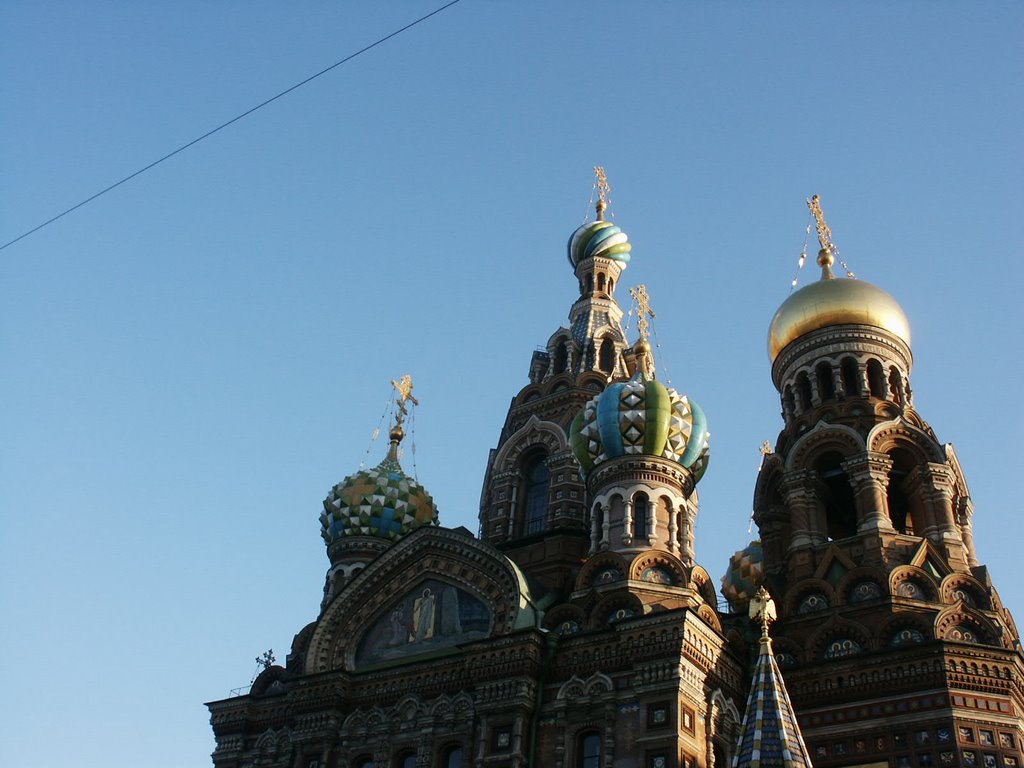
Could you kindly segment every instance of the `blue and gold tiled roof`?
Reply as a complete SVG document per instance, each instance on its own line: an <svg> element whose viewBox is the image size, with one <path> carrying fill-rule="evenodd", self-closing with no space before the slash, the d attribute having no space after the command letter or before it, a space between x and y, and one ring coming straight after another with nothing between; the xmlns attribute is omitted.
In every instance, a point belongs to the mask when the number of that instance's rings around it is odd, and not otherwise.
<svg viewBox="0 0 1024 768"><path fill-rule="evenodd" d="M760 650L746 707L737 751L733 759L732 768L811 768L812 765L778 666L771 649L771 641L765 629L760 642Z"/></svg>
<svg viewBox="0 0 1024 768"><path fill-rule="evenodd" d="M744 610L755 592L762 584L764 580L763 555L762 546L760 540L754 540L743 549L736 552L730 557L728 570L721 580L722 585L721 592L730 604L734 610Z"/></svg>

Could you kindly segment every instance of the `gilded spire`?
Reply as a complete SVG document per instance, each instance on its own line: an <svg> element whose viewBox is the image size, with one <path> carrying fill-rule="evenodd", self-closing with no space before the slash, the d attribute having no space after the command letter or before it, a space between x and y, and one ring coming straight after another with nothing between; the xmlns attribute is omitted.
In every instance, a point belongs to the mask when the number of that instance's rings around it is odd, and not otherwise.
<svg viewBox="0 0 1024 768"><path fill-rule="evenodd" d="M822 270L822 279L834 279L831 268L835 260L835 246L832 240L831 231L825 220L819 197L816 193L806 202L815 219L820 249L818 256L818 263Z"/></svg>
<svg viewBox="0 0 1024 768"><path fill-rule="evenodd" d="M411 375L406 374L397 381L392 379L391 383L398 394L397 401L397 412L395 416L395 422L389 434L391 442L391 450L388 456L397 460L398 443L404 438L404 431L402 426L408 413L407 402L411 402L414 405L419 405L418 401L412 394L413 384Z"/></svg>
<svg viewBox="0 0 1024 768"><path fill-rule="evenodd" d="M750 602L749 613L751 619L761 623L760 649L741 729L737 753L733 763L734 768L811 768L811 762L778 666L772 653L769 626L776 616L774 604L767 590L762 585Z"/></svg>
<svg viewBox="0 0 1024 768"><path fill-rule="evenodd" d="M598 221L603 221L605 212L608 208L611 188L606 176L603 166L594 166L595 180L595 186L598 193L598 200L596 204L596 217Z"/></svg>

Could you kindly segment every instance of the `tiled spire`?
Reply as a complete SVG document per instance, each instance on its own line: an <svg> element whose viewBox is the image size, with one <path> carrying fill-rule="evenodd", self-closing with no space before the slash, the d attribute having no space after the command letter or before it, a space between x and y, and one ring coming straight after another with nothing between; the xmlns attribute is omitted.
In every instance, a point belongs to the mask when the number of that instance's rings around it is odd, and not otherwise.
<svg viewBox="0 0 1024 768"><path fill-rule="evenodd" d="M772 653L771 640L768 634L768 624L774 617L774 607L763 585L750 601L750 616L761 620L760 650L742 724L738 748L732 763L733 768L812 768L811 760L805 745L779 668Z"/></svg>

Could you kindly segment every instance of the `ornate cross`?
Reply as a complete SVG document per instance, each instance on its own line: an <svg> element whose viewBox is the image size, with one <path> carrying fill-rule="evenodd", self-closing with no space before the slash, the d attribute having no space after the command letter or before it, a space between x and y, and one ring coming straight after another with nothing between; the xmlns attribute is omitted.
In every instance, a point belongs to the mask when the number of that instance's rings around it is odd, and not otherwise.
<svg viewBox="0 0 1024 768"><path fill-rule="evenodd" d="M411 375L406 374L398 381L392 380L391 382L399 395L397 403L399 411L397 418L398 425L401 425L408 413L406 402L410 401L415 405L419 405L418 401L412 394L413 384Z"/></svg>
<svg viewBox="0 0 1024 768"><path fill-rule="evenodd" d="M648 295L644 284L640 284L635 288L630 288L629 291L638 305L638 332L641 339L646 339L648 335L649 323L647 317L654 318L655 314L650 306Z"/></svg>
<svg viewBox="0 0 1024 768"><path fill-rule="evenodd" d="M256 658L256 663L262 666L264 670L268 669L276 660L272 649L269 649L260 656Z"/></svg>
<svg viewBox="0 0 1024 768"><path fill-rule="evenodd" d="M773 450L768 440L765 440L760 447L759 450L762 456L765 457L772 454Z"/></svg>
<svg viewBox="0 0 1024 768"><path fill-rule="evenodd" d="M595 180L595 186L597 190L599 199L596 205L597 217L598 220L603 220L604 215L604 211L608 208L611 189L606 176L603 166L594 166Z"/></svg>
<svg viewBox="0 0 1024 768"><path fill-rule="evenodd" d="M822 250L834 255L835 250L835 246L831 238L831 231L826 222L824 216L820 203L819 195L815 194L806 202L816 221L818 238Z"/></svg>

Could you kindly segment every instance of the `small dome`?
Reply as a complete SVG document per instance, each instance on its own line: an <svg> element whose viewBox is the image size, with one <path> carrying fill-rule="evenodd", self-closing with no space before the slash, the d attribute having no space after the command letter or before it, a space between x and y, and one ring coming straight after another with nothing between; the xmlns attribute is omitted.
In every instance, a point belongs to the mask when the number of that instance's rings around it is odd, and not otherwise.
<svg viewBox="0 0 1024 768"><path fill-rule="evenodd" d="M910 346L911 335L909 322L901 307L891 295L870 283L857 279L841 278L820 280L806 286L789 296L776 312L770 324L768 340L769 357L773 362L787 345L808 333L828 326L850 324L874 326L890 332Z"/></svg>
<svg viewBox="0 0 1024 768"><path fill-rule="evenodd" d="M598 219L580 226L571 236L568 245L568 258L574 268L582 260L593 257L604 257L618 262L623 270L630 260L631 245L625 232L611 222Z"/></svg>
<svg viewBox="0 0 1024 768"><path fill-rule="evenodd" d="M721 580L721 593L735 610L741 610L748 602L762 584L764 578L762 545L760 541L754 540L746 547L736 552L730 557L728 570Z"/></svg>
<svg viewBox="0 0 1024 768"><path fill-rule="evenodd" d="M397 441L393 441L389 455L377 467L355 473L334 487L324 502L324 511L320 516L322 537L328 545L342 537L360 535L394 541L425 525L438 525L438 514L432 498L423 486L403 472L397 458Z"/></svg>
<svg viewBox="0 0 1024 768"><path fill-rule="evenodd" d="M586 404L570 425L570 444L585 474L606 460L629 455L656 456L674 461L691 471L696 482L702 476L707 464L708 436L705 414L697 404L641 372L628 381L613 383Z"/></svg>

